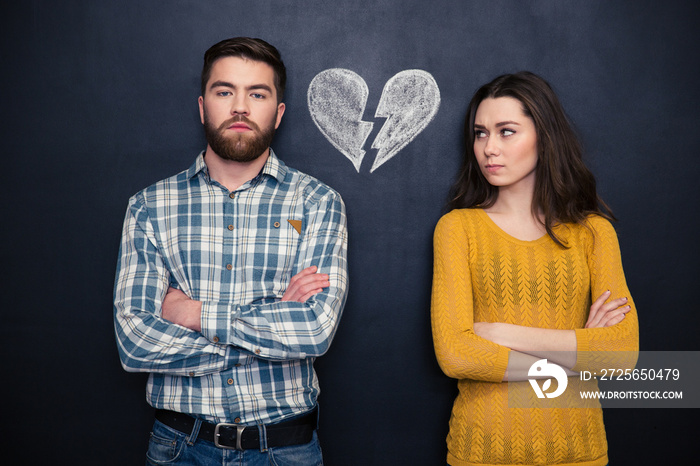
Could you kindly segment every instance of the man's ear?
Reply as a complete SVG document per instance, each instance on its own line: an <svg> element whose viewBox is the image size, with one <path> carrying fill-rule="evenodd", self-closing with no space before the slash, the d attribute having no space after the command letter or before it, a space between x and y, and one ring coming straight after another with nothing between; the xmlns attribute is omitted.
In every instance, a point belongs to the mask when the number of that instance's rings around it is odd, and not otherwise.
<svg viewBox="0 0 700 466"><path fill-rule="evenodd" d="M283 104L282 102L278 104L277 115L276 123L275 126L276 130L279 126L286 107L284 103Z"/></svg>
<svg viewBox="0 0 700 466"><path fill-rule="evenodd" d="M200 116L201 123L204 124L204 101L202 96L201 95L198 99L198 101Z"/></svg>

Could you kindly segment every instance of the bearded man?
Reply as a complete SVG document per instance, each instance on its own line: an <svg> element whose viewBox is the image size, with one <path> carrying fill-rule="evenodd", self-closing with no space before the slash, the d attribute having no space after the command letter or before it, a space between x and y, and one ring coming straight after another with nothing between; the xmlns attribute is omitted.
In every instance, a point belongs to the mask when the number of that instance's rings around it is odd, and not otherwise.
<svg viewBox="0 0 700 466"><path fill-rule="evenodd" d="M347 239L345 210L340 194L312 177L286 166L269 147L284 113L285 67L276 48L262 40L242 37L221 41L205 53L199 109L208 145L189 169L144 189L130 199L123 230L114 293L115 330L122 365L129 372L148 372L147 402L157 410L147 454L147 464L238 464L323 464L317 433L317 396L320 390L312 362L327 351L338 326L347 293Z"/></svg>

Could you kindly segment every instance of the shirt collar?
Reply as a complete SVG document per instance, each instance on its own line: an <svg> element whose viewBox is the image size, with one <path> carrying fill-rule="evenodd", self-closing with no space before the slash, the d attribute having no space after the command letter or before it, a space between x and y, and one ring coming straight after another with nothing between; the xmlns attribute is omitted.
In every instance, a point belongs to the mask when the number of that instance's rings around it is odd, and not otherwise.
<svg viewBox="0 0 700 466"><path fill-rule="evenodd" d="M262 170L261 169L261 174L270 176L276 179L280 182L284 180L287 174L287 167L275 154L271 147L270 152L268 159L265 164Z"/></svg>
<svg viewBox="0 0 700 466"><path fill-rule="evenodd" d="M262 175L268 175L274 178L280 182L282 182L286 176L288 170L285 164L275 155L274 151L270 147L269 156L258 177ZM205 151L202 151L197 157L194 163L187 171L187 178L190 179L199 174L200 172L204 174L206 179L209 180L208 169L204 160Z"/></svg>
<svg viewBox="0 0 700 466"><path fill-rule="evenodd" d="M190 179L196 176L198 173L202 172L208 180L208 172L207 167L204 161L204 155L205 151L202 151L195 160L194 164L190 166L186 173L187 178Z"/></svg>

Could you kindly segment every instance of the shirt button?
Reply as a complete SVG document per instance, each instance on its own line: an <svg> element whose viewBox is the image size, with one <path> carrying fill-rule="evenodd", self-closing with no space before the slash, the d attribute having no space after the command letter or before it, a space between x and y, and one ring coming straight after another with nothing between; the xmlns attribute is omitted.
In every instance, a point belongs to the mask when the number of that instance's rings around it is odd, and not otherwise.
<svg viewBox="0 0 700 466"><path fill-rule="evenodd" d="M280 223L278 222L274 222L274 226L275 228L279 228L280 227Z"/></svg>
<svg viewBox="0 0 700 466"><path fill-rule="evenodd" d="M231 231L235 228L234 227L231 223L231 225L228 225L228 230Z"/></svg>
<svg viewBox="0 0 700 466"><path fill-rule="evenodd" d="M236 417L234 420L234 423L239 423L241 422L241 418L240 417Z"/></svg>
<svg viewBox="0 0 700 466"><path fill-rule="evenodd" d="M255 351L256 352L254 353L259 355L261 352L261 350L260 349L256 349Z"/></svg>
<svg viewBox="0 0 700 466"><path fill-rule="evenodd" d="M241 367L241 365L242 364L239 363L235 364L235 367Z"/></svg>
<svg viewBox="0 0 700 466"><path fill-rule="evenodd" d="M232 385L234 382L232 378L229 378L227 381L228 385Z"/></svg>
<svg viewBox="0 0 700 466"><path fill-rule="evenodd" d="M219 342L219 338L216 336L215 335L212 339L212 340L214 343L218 343Z"/></svg>
<svg viewBox="0 0 700 466"><path fill-rule="evenodd" d="M229 195L230 198L233 199L235 198L235 193L233 192L232 191Z"/></svg>
<svg viewBox="0 0 700 466"><path fill-rule="evenodd" d="M196 376L195 375L195 373L193 372L189 372L189 376L192 377Z"/></svg>
<svg viewBox="0 0 700 466"><path fill-rule="evenodd" d="M231 264L227 264L226 267L226 269L230 271L233 268Z"/></svg>

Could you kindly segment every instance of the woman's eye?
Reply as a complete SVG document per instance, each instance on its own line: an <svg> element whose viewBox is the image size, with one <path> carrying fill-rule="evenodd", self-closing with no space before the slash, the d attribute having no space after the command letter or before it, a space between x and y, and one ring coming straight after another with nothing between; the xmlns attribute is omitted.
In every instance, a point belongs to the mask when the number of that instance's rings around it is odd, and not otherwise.
<svg viewBox="0 0 700 466"><path fill-rule="evenodd" d="M503 129L502 131L502 135L505 136L509 136L516 133L515 132L515 131L508 129Z"/></svg>
<svg viewBox="0 0 700 466"><path fill-rule="evenodd" d="M475 130L474 135L475 135L475 139L479 139L485 137L485 132L481 130Z"/></svg>

